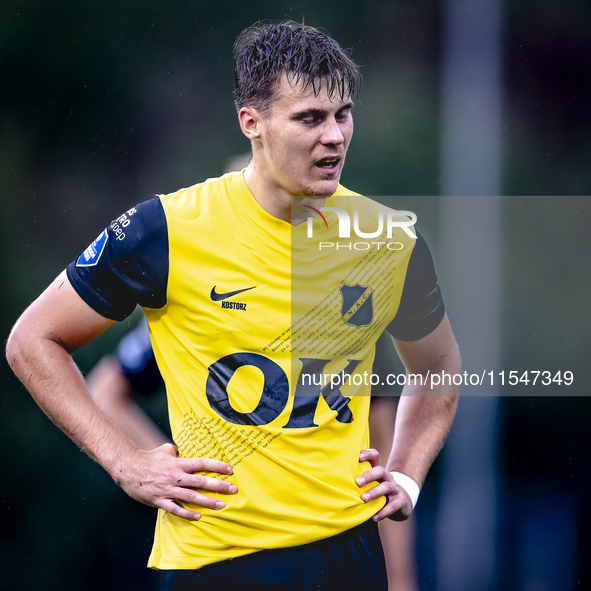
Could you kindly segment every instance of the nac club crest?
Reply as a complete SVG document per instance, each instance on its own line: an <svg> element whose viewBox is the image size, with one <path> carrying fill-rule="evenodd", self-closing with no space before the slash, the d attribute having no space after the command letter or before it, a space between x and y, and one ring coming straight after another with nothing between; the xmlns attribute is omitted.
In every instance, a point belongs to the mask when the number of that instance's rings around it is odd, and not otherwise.
<svg viewBox="0 0 591 591"><path fill-rule="evenodd" d="M342 298L342 307L341 312L343 321L350 326L361 327L368 326L373 321L373 298L372 300L373 289L369 286L360 285L359 283L351 284L342 283L339 287Z"/></svg>

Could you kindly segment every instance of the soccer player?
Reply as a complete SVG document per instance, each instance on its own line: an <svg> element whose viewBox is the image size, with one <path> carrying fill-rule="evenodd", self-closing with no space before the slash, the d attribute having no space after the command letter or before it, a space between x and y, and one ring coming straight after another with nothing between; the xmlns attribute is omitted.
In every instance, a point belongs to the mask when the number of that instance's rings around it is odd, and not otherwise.
<svg viewBox="0 0 591 591"><path fill-rule="evenodd" d="M314 28L289 22L276 25L255 25L241 33L235 44L236 103L240 128L252 145L253 158L243 173L232 173L135 206L120 216L30 306L15 325L7 345L8 362L46 414L107 471L132 498L160 509L149 567L161 570L161 589L190 589L208 585L238 589L387 588L376 522L388 517L402 521L410 516L423 481L450 428L457 401L457 388L443 378L460 371L459 354L444 308L428 247L409 225L392 223L394 213L338 184L353 129L351 110L358 83L357 67L334 40ZM173 444L166 444L149 452L139 449L98 409L69 354L98 336L114 322L126 318L139 302L146 316L157 362L166 384ZM398 410L392 454L383 467L375 450L368 450L369 382L375 342L385 328L392 334L409 376ZM310 239L311 210L328 213L317 233L323 244L338 244L344 219L352 219L357 231L380 219L378 239L368 251L351 248L348 256L339 256ZM338 375L343 383L326 382L327 374Z"/></svg>

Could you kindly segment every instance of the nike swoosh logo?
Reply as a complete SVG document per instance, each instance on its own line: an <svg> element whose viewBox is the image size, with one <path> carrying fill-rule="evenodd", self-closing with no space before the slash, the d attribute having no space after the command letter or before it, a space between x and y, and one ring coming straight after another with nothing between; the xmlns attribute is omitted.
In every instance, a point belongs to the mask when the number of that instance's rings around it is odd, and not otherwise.
<svg viewBox="0 0 591 591"><path fill-rule="evenodd" d="M234 291L220 294L215 291L216 287L215 285L212 289L210 296L211 300L216 301L220 301L228 298L243 292L248 291L255 288L256 286L239 290Z"/></svg>

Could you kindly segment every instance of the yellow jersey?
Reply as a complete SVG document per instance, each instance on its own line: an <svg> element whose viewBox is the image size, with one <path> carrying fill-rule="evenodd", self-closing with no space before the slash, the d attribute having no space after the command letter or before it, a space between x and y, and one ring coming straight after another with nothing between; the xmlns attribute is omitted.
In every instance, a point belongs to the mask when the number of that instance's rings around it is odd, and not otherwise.
<svg viewBox="0 0 591 591"><path fill-rule="evenodd" d="M359 462L359 452L369 446L368 417L375 340L387 328L400 340L416 340L434 330L443 316L443 304L428 250L413 228L377 226L377 220L387 220L392 210L341 187L313 211L321 213L296 227L265 212L248 189L239 171L140 204L119 217L67 268L71 283L85 301L104 316L117 320L127 317L139 302L146 314L155 356L166 386L172 435L182 457L208 457L232 464L233 475L205 474L236 483L238 494L203 493L223 500L227 507L219 511L188 505L203 516L192 523L160 510L149 566L159 569L192 569L270 548L298 546L338 534L371 518L385 501L362 502L361 494L376 483L359 489L354 480L370 466ZM350 239L344 230L347 217L351 222Z"/></svg>

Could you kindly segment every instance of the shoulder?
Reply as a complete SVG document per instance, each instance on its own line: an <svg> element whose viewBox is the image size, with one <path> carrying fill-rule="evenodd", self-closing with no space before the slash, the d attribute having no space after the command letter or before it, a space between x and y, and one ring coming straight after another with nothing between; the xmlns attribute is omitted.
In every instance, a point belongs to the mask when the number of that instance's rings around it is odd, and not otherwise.
<svg viewBox="0 0 591 591"><path fill-rule="evenodd" d="M353 228L356 235L362 238L376 238L394 240L403 245L401 249L409 254L417 238L414 226L418 218L413 212L404 210L396 210L382 203L346 189L339 185L335 194L326 200L321 210L334 211L338 217L340 226L344 223L344 229L348 225Z"/></svg>
<svg viewBox="0 0 591 591"><path fill-rule="evenodd" d="M159 196L154 197L133 207L111 222L107 230L109 238L113 243L112 247L115 251L130 252L143 248L151 249L154 239L166 232L166 219Z"/></svg>
<svg viewBox="0 0 591 591"><path fill-rule="evenodd" d="M156 195L158 196L166 213L181 209L185 210L193 208L206 207L211 200L217 200L231 194L233 185L237 182L236 175L242 173L232 172L216 178L210 178L204 181L188 187L180 189L172 193Z"/></svg>
<svg viewBox="0 0 591 591"><path fill-rule="evenodd" d="M155 197L131 208L114 220L84 251L67 269L69 281L82 299L101 315L114 320L122 320L132 312L136 304L148 307L160 308L165 304L168 272L168 234L166 217L159 198Z"/></svg>

